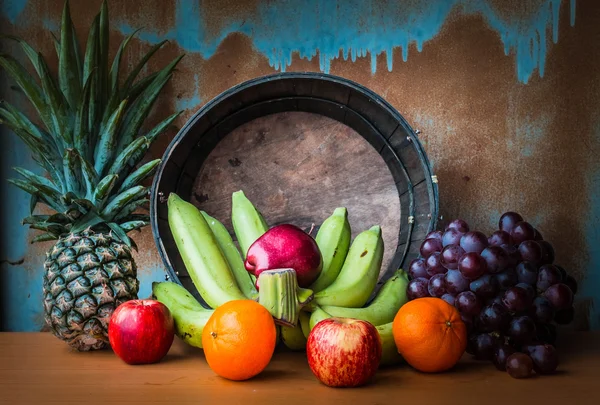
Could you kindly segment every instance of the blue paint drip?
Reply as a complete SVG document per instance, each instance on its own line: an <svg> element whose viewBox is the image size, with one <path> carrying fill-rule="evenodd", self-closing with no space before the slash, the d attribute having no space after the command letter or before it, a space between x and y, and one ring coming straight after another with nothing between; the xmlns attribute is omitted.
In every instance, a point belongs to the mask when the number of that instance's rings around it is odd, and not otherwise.
<svg viewBox="0 0 600 405"><path fill-rule="evenodd" d="M527 18L515 18L503 19L487 1L462 0L412 1L406 0L376 5L372 2L357 0L338 1L324 0L308 0L301 2L278 0L261 4L254 15L243 21L232 21L213 37L208 38L198 0L177 0L175 28L165 33L149 32L140 33L140 38L155 43L164 38L175 40L187 51L200 53L204 58L210 58L224 38L232 32L241 32L251 37L257 50L268 58L270 66L277 70L284 71L291 65L293 53L297 53L301 57L310 60L318 54L320 70L329 74L332 61L342 56L346 61L349 56L353 62L370 54L372 74L377 71L377 55L387 52L387 69L391 72L393 63L392 53L394 48L400 47L403 61L407 62L410 44L414 44L418 52L422 51L425 43L435 37L441 30L451 11L456 8L464 15L481 14L492 29L499 33L506 55L513 53L516 59L518 80L526 84L535 70L543 77L547 50L546 31L551 28L553 43L558 41L559 13L562 0L545 0L537 11ZM133 28L122 22L119 27L124 34L132 32ZM571 0L571 21L573 25L575 0Z"/></svg>
<svg viewBox="0 0 600 405"><path fill-rule="evenodd" d="M25 8L29 0L3 0L0 4L0 10L1 14L7 18L12 24L14 24Z"/></svg>
<svg viewBox="0 0 600 405"><path fill-rule="evenodd" d="M596 169L587 181L587 185L589 198L590 211L586 218L586 235L587 251L589 259L585 272L586 276L584 280L580 282L581 292L577 294L577 299L591 299L591 304L589 314L590 330L600 330L600 289L598 288L600 285L600 169ZM596 128L595 134L596 148L600 148L600 122Z"/></svg>

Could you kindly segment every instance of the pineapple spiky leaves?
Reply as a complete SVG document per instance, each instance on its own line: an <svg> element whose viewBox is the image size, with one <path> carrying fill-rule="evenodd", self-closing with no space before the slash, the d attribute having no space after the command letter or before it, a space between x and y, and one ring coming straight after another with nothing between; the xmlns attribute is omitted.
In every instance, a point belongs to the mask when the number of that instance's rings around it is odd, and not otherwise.
<svg viewBox="0 0 600 405"><path fill-rule="evenodd" d="M153 141L172 124L181 112L170 115L148 132L142 132L143 125L162 90L169 80L183 55L176 58L162 69L139 79L140 72L164 43L156 44L123 79L119 80L122 56L137 31L124 39L111 63L108 53L108 8L105 0L89 29L85 50L79 47L67 0L64 5L59 37L54 40L58 59L58 75L52 75L44 57L25 41L16 37L6 36L19 44L33 67L30 71L10 55L0 54L0 65L18 85L37 113L37 119L32 119L6 101L0 103L0 124L6 125L27 145L34 159L48 175L43 177L23 168L14 168L20 177L7 180L31 195L30 216L22 220L31 228L42 231L31 242L58 240L47 254L44 279L44 307L46 320L54 334L81 351L107 347L107 329L109 316L119 303L137 297L139 283L131 249L137 247L128 234L149 224L149 216L138 211L148 202L148 189L142 183L154 174L160 163L160 158L140 165ZM45 205L55 212L51 215L35 215L37 204Z"/></svg>

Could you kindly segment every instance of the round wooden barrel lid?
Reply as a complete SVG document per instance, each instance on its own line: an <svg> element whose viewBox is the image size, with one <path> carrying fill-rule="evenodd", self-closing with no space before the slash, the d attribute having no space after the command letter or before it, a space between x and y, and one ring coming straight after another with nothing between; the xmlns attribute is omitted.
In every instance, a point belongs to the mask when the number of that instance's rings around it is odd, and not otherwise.
<svg viewBox="0 0 600 405"><path fill-rule="evenodd" d="M331 75L312 73L280 73L244 82L220 94L197 111L181 129L166 149L152 185L150 207L151 227L158 250L170 279L183 285L199 299L199 295L189 276L178 252L168 225L166 199L172 191L222 222L236 241L231 222L231 193L241 189L263 214L269 226L291 222L315 236L320 224L339 206L347 207L353 236L374 225L381 225L385 249L379 282L379 286L398 268L407 266L417 255L422 240L437 225L438 201L437 182L425 152L415 132L401 115L379 95L352 81Z"/></svg>

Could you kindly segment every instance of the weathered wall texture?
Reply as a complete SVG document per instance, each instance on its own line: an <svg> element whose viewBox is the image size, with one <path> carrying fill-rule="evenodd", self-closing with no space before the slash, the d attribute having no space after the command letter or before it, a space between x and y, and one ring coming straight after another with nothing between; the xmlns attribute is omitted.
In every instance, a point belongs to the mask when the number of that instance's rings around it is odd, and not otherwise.
<svg viewBox="0 0 600 405"><path fill-rule="evenodd" d="M418 129L440 183L440 209L445 218L459 216L489 233L504 210L516 210L529 219L556 248L558 262L568 268L581 283L576 328L600 328L600 312L591 303L600 304L600 115L600 3L595 0L404 0L393 1L327 0L247 0L243 1L205 0L113 0L109 2L111 21L111 48L114 53L123 36L142 27L124 62L135 62L141 53L162 39L170 40L150 64L153 70L183 51L187 54L157 108L163 116L177 109L185 109L177 124L182 125L203 103L237 83L277 71L321 71L346 77L374 89L396 107ZM9 330L39 330L42 326L41 306L42 254L49 244L29 245L33 233L19 224L28 204L26 194L6 184L11 166L35 167L21 143L12 134L3 133L0 190L3 197L1 277L2 328ZM50 32L58 32L62 0L2 0L1 31L25 36L56 63ZM148 227L138 238L141 296L149 295L151 281L165 277ZM72 13L82 41L95 13L99 10L100 0L72 0ZM3 76L2 97L15 102L20 98ZM175 133L164 135L151 152L158 158ZM4 49L16 52L11 44L3 43Z"/></svg>

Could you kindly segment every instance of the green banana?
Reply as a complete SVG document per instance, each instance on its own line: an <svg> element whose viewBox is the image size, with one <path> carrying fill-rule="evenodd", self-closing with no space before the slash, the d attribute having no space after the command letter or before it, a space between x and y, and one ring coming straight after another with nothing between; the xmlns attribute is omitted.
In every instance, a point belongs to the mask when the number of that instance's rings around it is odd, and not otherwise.
<svg viewBox="0 0 600 405"><path fill-rule="evenodd" d="M225 226L219 221L202 210L201 212L212 231L231 269L239 287L245 296L250 299L254 299L257 298L258 292L250 276L250 274L245 268L244 263L238 250L234 243L232 238Z"/></svg>
<svg viewBox="0 0 600 405"><path fill-rule="evenodd" d="M155 299L164 304L172 314L174 321L176 335L186 343L194 347L202 348L202 334L204 327L214 312L214 309L205 309L185 288L174 282L166 281L164 282L152 282L152 293Z"/></svg>
<svg viewBox="0 0 600 405"><path fill-rule="evenodd" d="M335 306L324 305L320 308L334 317L344 317L365 320L376 326L391 322L402 305L409 301L406 292L408 281L408 274L399 268L392 277L385 282L373 300L368 306L360 308L350 308Z"/></svg>
<svg viewBox="0 0 600 405"><path fill-rule="evenodd" d="M298 324L301 328L304 336L306 338L308 338L311 329L310 326L310 318L311 314L309 312L302 310L304 311L300 311L298 318Z"/></svg>
<svg viewBox="0 0 600 405"><path fill-rule="evenodd" d="M238 241L243 258L245 258L249 247L262 235L268 230L268 226L263 216L246 196L242 190L240 190L232 193L232 222L235 234Z"/></svg>
<svg viewBox="0 0 600 405"><path fill-rule="evenodd" d="M343 265L349 249L351 241L351 229L348 217L348 213L346 207L339 207L334 210L333 214L324 221L318 231L315 239L323 257L323 268L318 278L309 288L315 292L320 291L332 284L339 274Z"/></svg>
<svg viewBox="0 0 600 405"><path fill-rule="evenodd" d="M376 286L383 258L384 245L380 226L376 225L358 234L351 245L343 266L338 276L333 283L323 290L314 294L314 302L320 306L328 305L358 308L363 307Z"/></svg>
<svg viewBox="0 0 600 405"><path fill-rule="evenodd" d="M174 193L170 193L167 204L168 208L168 222L177 247L189 274L200 295L211 308L215 308L229 301L247 299L238 286L235 278L223 253L220 248L218 243L207 222L196 207L182 199Z"/></svg>
<svg viewBox="0 0 600 405"><path fill-rule="evenodd" d="M386 366L390 366L402 363L403 359L398 350L394 339L393 332L393 321L385 324L377 326L376 327L381 339L382 343L382 355L380 363L380 367Z"/></svg>
<svg viewBox="0 0 600 405"><path fill-rule="evenodd" d="M315 306L313 311L310 316L309 325L310 330L312 331L312 330L315 326L317 324L321 321L332 317L332 316L317 306Z"/></svg>
<svg viewBox="0 0 600 405"><path fill-rule="evenodd" d="M201 303L186 289L180 284L170 281L155 282L152 282L152 296L167 306L176 305L179 307L185 307L194 310L205 310Z"/></svg>
<svg viewBox="0 0 600 405"><path fill-rule="evenodd" d="M281 339L285 346L294 351L300 351L305 349L307 340L303 332L300 324L293 327L281 325Z"/></svg>

